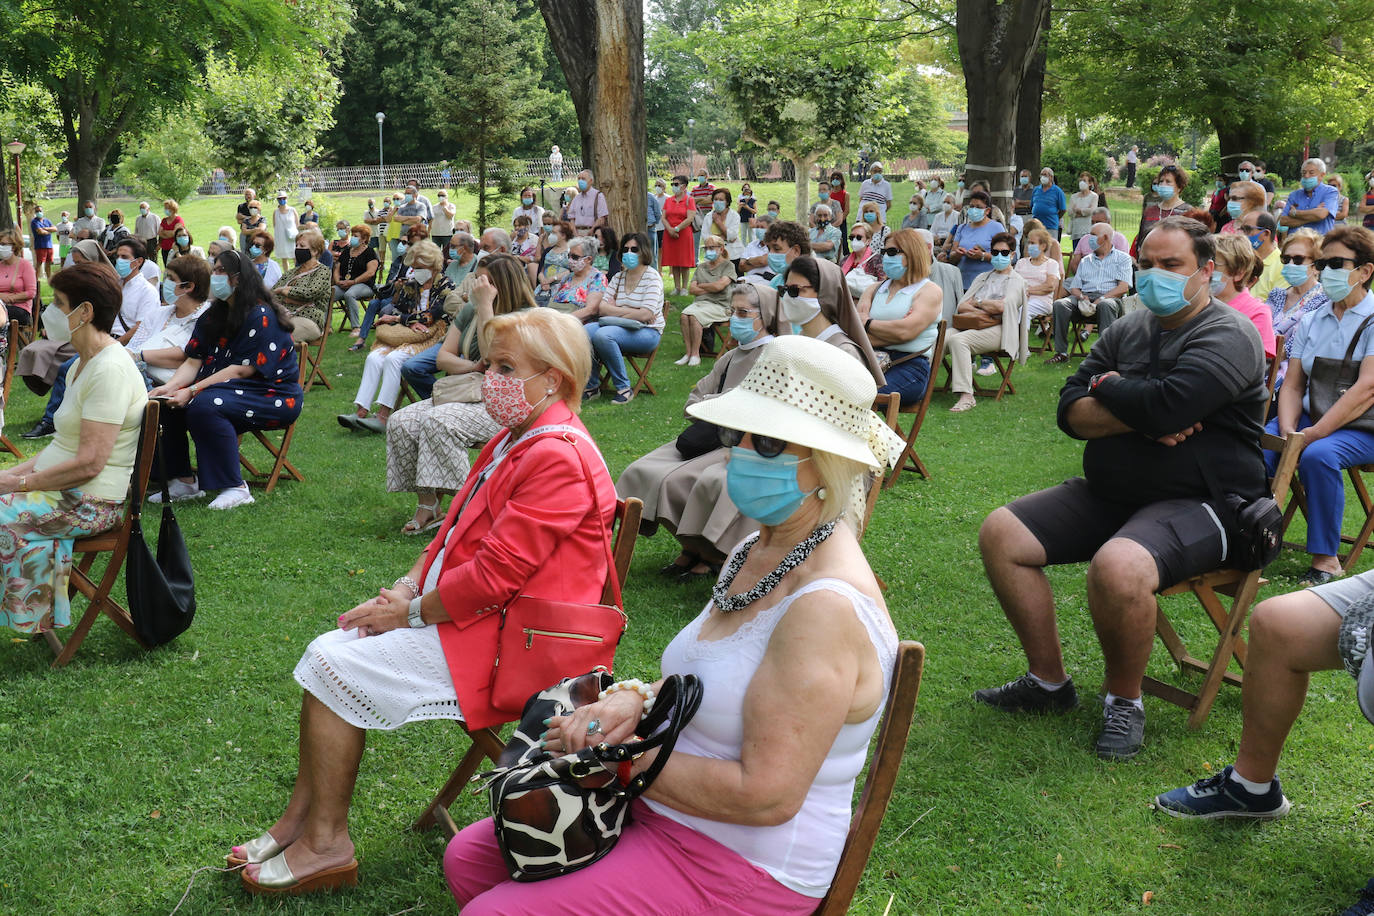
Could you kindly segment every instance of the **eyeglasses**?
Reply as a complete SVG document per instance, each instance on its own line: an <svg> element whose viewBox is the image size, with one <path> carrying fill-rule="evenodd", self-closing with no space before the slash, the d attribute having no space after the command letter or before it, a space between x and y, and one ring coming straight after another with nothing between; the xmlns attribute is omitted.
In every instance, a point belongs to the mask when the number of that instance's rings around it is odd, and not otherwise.
<svg viewBox="0 0 1374 916"><path fill-rule="evenodd" d="M1311 256L1299 255L1280 255L1280 262L1285 265L1292 264L1302 266L1313 260Z"/></svg>
<svg viewBox="0 0 1374 916"><path fill-rule="evenodd" d="M1002 249L992 249L991 252L994 255L1010 255L1012 250L1004 248Z"/></svg>
<svg viewBox="0 0 1374 916"><path fill-rule="evenodd" d="M796 299L802 296L802 290L814 292L813 288L809 286L787 285L780 288L781 292Z"/></svg>
<svg viewBox="0 0 1374 916"><path fill-rule="evenodd" d="M863 244L867 241L863 235L854 235L850 237L850 241L854 243Z"/></svg>
<svg viewBox="0 0 1374 916"><path fill-rule="evenodd" d="M899 248L893 247L890 247L883 249L882 254L888 257L895 257L900 256L904 253Z"/></svg>
<svg viewBox="0 0 1374 916"><path fill-rule="evenodd" d="M758 317L760 313L757 309L733 309L731 314L735 317L746 320L750 320Z"/></svg>
<svg viewBox="0 0 1374 916"><path fill-rule="evenodd" d="M751 434L751 440L753 448L762 458L774 458L783 453L790 443L782 439ZM721 427L719 431L719 439L723 446L730 448L738 447L745 435L744 431Z"/></svg>
<svg viewBox="0 0 1374 916"><path fill-rule="evenodd" d="M639 252L638 244L634 246L626 246L621 248L621 254L634 252L635 253Z"/></svg>
<svg viewBox="0 0 1374 916"><path fill-rule="evenodd" d="M1359 266L1359 262L1355 258L1339 257L1331 257L1327 258L1321 258L1313 260L1313 266L1320 270L1324 270L1328 268L1338 269L1348 263L1353 267Z"/></svg>
<svg viewBox="0 0 1374 916"><path fill-rule="evenodd" d="M675 190L679 190L684 186L679 183L674 183L670 186Z"/></svg>

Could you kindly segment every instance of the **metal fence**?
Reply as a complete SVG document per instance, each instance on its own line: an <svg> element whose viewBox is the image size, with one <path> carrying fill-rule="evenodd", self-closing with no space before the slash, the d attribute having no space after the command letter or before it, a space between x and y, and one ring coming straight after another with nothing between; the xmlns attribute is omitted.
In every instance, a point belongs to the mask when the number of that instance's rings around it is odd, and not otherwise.
<svg viewBox="0 0 1374 916"><path fill-rule="evenodd" d="M386 164L384 171L377 166L317 167L302 170L291 187L308 193L399 188L413 178L424 188L448 187L476 184L475 171L440 163ZM704 167L713 178L735 181L749 174L746 160L735 156L698 154L692 157L657 157L647 162L649 177L668 177L679 174L691 175ZM518 183L572 185L583 164L579 157L565 157L560 167L556 167L546 159L528 160L506 177ZM925 168L925 159L892 160L888 174L910 178L951 177L954 170ZM202 195L243 193L244 183L222 173L208 178L197 190ZM791 165L779 160L755 161L754 172L758 180L791 180ZM65 178L51 182L37 197L43 198L68 198L78 195L75 181ZM134 192L111 178L101 178L98 185L98 196L103 199L137 196ZM834 167L855 175L849 164L840 164Z"/></svg>

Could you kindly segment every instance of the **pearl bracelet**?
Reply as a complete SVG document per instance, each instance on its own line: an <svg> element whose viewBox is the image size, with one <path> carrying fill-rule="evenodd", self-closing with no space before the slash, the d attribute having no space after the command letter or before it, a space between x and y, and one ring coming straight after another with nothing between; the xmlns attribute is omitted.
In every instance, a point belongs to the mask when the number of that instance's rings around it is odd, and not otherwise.
<svg viewBox="0 0 1374 916"><path fill-rule="evenodd" d="M652 710L655 699L655 693L651 686L636 678L632 678L614 683L604 690L600 691L598 698L604 701L610 694L623 690L632 690L640 694L643 699L643 711L646 715Z"/></svg>
<svg viewBox="0 0 1374 916"><path fill-rule="evenodd" d="M411 591L413 597L420 597L420 587L411 576L404 576L397 579L393 584L393 588L404 586Z"/></svg>

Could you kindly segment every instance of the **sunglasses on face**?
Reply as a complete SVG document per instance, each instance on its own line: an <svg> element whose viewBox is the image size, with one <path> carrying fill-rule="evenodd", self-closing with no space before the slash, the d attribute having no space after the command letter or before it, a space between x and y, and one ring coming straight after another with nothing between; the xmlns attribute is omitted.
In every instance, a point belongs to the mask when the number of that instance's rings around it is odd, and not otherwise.
<svg viewBox="0 0 1374 916"><path fill-rule="evenodd" d="M635 253L639 252L640 248L637 245L633 246L627 246L621 248L621 254L634 252Z"/></svg>
<svg viewBox="0 0 1374 916"><path fill-rule="evenodd" d="M751 434L752 447L762 458L774 458L783 453L789 444L786 440ZM738 447L745 435L743 431L725 428L721 428L719 432L719 438L722 445L728 448Z"/></svg>
<svg viewBox="0 0 1374 916"><path fill-rule="evenodd" d="M1001 249L992 249L991 253L995 255L1010 255L1011 253L1010 249L1003 248Z"/></svg>
<svg viewBox="0 0 1374 916"><path fill-rule="evenodd" d="M803 291L810 292L814 292L811 286L787 285L780 288L784 294L797 299L803 295Z"/></svg>
<svg viewBox="0 0 1374 916"><path fill-rule="evenodd" d="M1294 264L1300 266L1306 265L1313 260L1311 256L1299 255L1281 255L1280 260L1283 265Z"/></svg>
<svg viewBox="0 0 1374 916"><path fill-rule="evenodd" d="M860 244L864 244L866 240L864 236L860 235L854 235L850 237L850 241L854 243Z"/></svg>
<svg viewBox="0 0 1374 916"><path fill-rule="evenodd" d="M1343 257L1330 257L1328 258L1321 258L1313 260L1313 265L1319 270L1324 270L1328 268L1339 269L1343 267L1348 263L1352 267L1358 267L1359 263L1353 258Z"/></svg>
<svg viewBox="0 0 1374 916"><path fill-rule="evenodd" d="M890 247L883 249L882 254L888 257L895 257L900 256L904 253L899 248L893 247Z"/></svg>

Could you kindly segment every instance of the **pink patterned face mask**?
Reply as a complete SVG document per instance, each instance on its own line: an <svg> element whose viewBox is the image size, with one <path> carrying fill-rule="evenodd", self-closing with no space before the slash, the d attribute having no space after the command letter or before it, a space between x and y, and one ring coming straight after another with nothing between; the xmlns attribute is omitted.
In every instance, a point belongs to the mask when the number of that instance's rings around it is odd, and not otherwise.
<svg viewBox="0 0 1374 916"><path fill-rule="evenodd" d="M537 405L531 405L526 398L524 384L530 379L536 377L540 372L525 379L503 375L493 369L488 369L484 374L482 389L483 405L493 421L506 428L518 427L530 417ZM538 403L542 404L550 392Z"/></svg>

